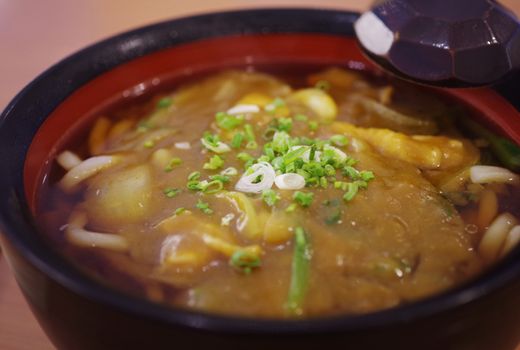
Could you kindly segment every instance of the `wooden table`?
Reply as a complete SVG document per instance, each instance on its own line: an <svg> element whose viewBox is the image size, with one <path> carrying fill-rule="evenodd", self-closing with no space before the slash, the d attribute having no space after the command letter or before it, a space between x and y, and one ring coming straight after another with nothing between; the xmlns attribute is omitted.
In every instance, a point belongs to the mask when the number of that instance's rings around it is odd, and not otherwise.
<svg viewBox="0 0 520 350"><path fill-rule="evenodd" d="M158 0L151 1L133 0L35 0L0 0L0 52L1 56L0 75L0 109L2 109L19 90L40 72L63 57L97 40L128 29L161 20L203 12L228 9L259 7L312 7L331 8L362 10L370 4L369 0L261 0L206 0L184 1ZM5 258L0 257L0 350L49 350L53 348L31 314L15 282L7 268ZM518 14L520 14L520 0L501 0Z"/></svg>

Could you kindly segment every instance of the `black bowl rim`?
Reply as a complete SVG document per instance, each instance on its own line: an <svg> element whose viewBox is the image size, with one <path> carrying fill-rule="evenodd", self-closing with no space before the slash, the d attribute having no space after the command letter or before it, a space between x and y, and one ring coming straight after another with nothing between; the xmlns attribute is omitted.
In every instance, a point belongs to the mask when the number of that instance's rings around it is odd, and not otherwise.
<svg viewBox="0 0 520 350"><path fill-rule="evenodd" d="M314 33L347 36L353 36L352 24L359 15L355 12L298 8L260 9L217 12L170 20L146 26L111 37L81 50L62 60L44 72L25 87L8 105L0 117L0 162L7 166L0 168L0 195L9 200L0 202L0 229L12 245L31 263L61 285L79 295L108 307L152 320L159 320L177 326L230 333L257 333L274 334L340 332L350 332L406 323L439 314L476 301L480 298L506 287L508 283L520 278L520 255L518 250L494 268L492 273L486 273L468 284L434 297L396 308L363 315L339 316L300 320L254 319L210 314L175 308L164 307L120 292L95 282L75 268L57 253L48 248L46 241L36 233L36 228L28 212L23 183L23 165L28 146L37 129L57 106L80 86L117 65L164 48L208 38L241 34ZM30 122L34 125L32 130L18 131L9 125L18 117L18 123Z"/></svg>

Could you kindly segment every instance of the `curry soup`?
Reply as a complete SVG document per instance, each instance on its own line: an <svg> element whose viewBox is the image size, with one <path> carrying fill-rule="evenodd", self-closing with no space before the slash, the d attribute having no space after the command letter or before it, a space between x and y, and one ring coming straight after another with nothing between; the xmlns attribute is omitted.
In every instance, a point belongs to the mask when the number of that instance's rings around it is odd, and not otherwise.
<svg viewBox="0 0 520 350"><path fill-rule="evenodd" d="M64 150L58 155L50 179L41 189L39 219L56 245L78 266L111 286L169 305L215 313L265 318L306 317L375 312L430 296L466 282L513 248L520 239L518 175L496 164L491 151L518 152L517 146L494 147L494 135L473 122L452 104L410 86L338 68L329 68L307 74L273 75L252 71L230 70L205 77L97 118L82 146Z"/></svg>

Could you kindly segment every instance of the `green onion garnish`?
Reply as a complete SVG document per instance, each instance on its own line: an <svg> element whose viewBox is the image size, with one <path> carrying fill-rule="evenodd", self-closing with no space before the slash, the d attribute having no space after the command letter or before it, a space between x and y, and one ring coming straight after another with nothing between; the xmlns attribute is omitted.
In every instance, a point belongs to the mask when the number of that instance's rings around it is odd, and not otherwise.
<svg viewBox="0 0 520 350"><path fill-rule="evenodd" d="M230 176L234 176L238 174L238 172L236 168L232 167L229 167L221 171L221 175Z"/></svg>
<svg viewBox="0 0 520 350"><path fill-rule="evenodd" d="M355 182L353 183L348 183L346 192L343 197L344 200L347 201L347 202L352 200L358 192L359 186L357 185L359 184Z"/></svg>
<svg viewBox="0 0 520 350"><path fill-rule="evenodd" d="M290 213L295 211L297 207L297 204L295 203L293 203L289 205L285 210L285 212Z"/></svg>
<svg viewBox="0 0 520 350"><path fill-rule="evenodd" d="M173 158L172 158L168 164L164 169L165 172L171 172L174 168L174 167L179 165L183 162L182 161L180 158L176 157Z"/></svg>
<svg viewBox="0 0 520 350"><path fill-rule="evenodd" d="M224 165L224 161L220 156L216 155L215 155L211 157L210 160L203 165L203 169L212 170L216 170L220 168Z"/></svg>
<svg viewBox="0 0 520 350"><path fill-rule="evenodd" d="M188 181L194 181L200 179L201 173L197 171L195 171L191 173L188 176Z"/></svg>
<svg viewBox="0 0 520 350"><path fill-rule="evenodd" d="M223 182L219 180L213 180L204 185L202 191L207 194L213 194L218 192L223 189Z"/></svg>
<svg viewBox="0 0 520 350"><path fill-rule="evenodd" d="M314 121L309 121L308 124L309 130L314 131L316 131L317 130L319 125L318 126L318 122Z"/></svg>
<svg viewBox="0 0 520 350"><path fill-rule="evenodd" d="M330 139L332 143L338 146L345 146L348 144L348 140L346 136L342 135L333 135Z"/></svg>
<svg viewBox="0 0 520 350"><path fill-rule="evenodd" d="M143 143L143 147L148 148L150 148L154 147L155 143L151 140L148 140Z"/></svg>
<svg viewBox="0 0 520 350"><path fill-rule="evenodd" d="M251 124L245 124L244 126L245 136L247 141L256 141L256 139L253 128Z"/></svg>
<svg viewBox="0 0 520 350"><path fill-rule="evenodd" d="M181 191L180 189L174 188L167 188L163 190L163 194L164 193L166 197L171 198L172 198L178 195Z"/></svg>
<svg viewBox="0 0 520 350"><path fill-rule="evenodd" d="M244 162L246 162L250 160L254 160L254 157L249 154L245 152L240 152L242 153L238 153L236 157L241 161Z"/></svg>
<svg viewBox="0 0 520 350"><path fill-rule="evenodd" d="M290 132L292 128L293 124L293 122L291 118L278 118L277 121L277 130L281 131Z"/></svg>
<svg viewBox="0 0 520 350"><path fill-rule="evenodd" d="M244 134L240 132L237 132L233 137L230 145L231 145L232 148L240 148L241 145L244 139Z"/></svg>
<svg viewBox="0 0 520 350"><path fill-rule="evenodd" d="M187 210L183 207L180 207L176 209L174 213L174 215L180 215Z"/></svg>
<svg viewBox="0 0 520 350"><path fill-rule="evenodd" d="M255 141L249 141L246 145L246 149L256 149L258 146L257 142Z"/></svg>
<svg viewBox="0 0 520 350"><path fill-rule="evenodd" d="M290 285L286 305L285 305L290 314L296 316L302 315L303 311L303 304L308 287L309 271L311 258L310 247L305 231L302 227L297 227L295 231L294 250L292 262L291 277Z"/></svg>
<svg viewBox="0 0 520 350"><path fill-rule="evenodd" d="M209 204L199 199L196 205L196 209L197 208L203 212L205 214L209 215L213 213L213 210L209 208Z"/></svg>
<svg viewBox="0 0 520 350"><path fill-rule="evenodd" d="M221 129L230 130L234 129L242 124L245 118L241 115L231 115L224 112L218 112L215 117L216 119L217 124Z"/></svg>
<svg viewBox="0 0 520 350"><path fill-rule="evenodd" d="M162 97L157 103L156 107L159 108L166 108L172 105L173 103L173 101L171 97Z"/></svg>
<svg viewBox="0 0 520 350"><path fill-rule="evenodd" d="M363 181L368 182L376 178L373 172L372 171L368 171L364 170L359 173L360 177Z"/></svg>
<svg viewBox="0 0 520 350"><path fill-rule="evenodd" d="M308 207L311 205L314 198L314 193L310 192L307 193L299 191L296 191L293 195L293 199L300 205L303 207Z"/></svg>
<svg viewBox="0 0 520 350"><path fill-rule="evenodd" d="M238 271L243 273L247 275L251 274L253 269L261 266L261 261L259 257L246 251L242 250L237 250L239 251L234 252L231 257L229 262L231 266L238 270Z"/></svg>
<svg viewBox="0 0 520 350"><path fill-rule="evenodd" d="M228 183L230 181L230 177L226 175L220 174L216 175L209 176L210 180L215 180L219 181L223 183Z"/></svg>
<svg viewBox="0 0 520 350"><path fill-rule="evenodd" d="M267 205L269 206L273 206L281 199L277 192L271 189L267 189L262 192L262 198Z"/></svg>
<svg viewBox="0 0 520 350"><path fill-rule="evenodd" d="M342 170L342 172L344 176L348 176L351 180L356 180L360 178L360 174L359 171L351 166L345 166Z"/></svg>

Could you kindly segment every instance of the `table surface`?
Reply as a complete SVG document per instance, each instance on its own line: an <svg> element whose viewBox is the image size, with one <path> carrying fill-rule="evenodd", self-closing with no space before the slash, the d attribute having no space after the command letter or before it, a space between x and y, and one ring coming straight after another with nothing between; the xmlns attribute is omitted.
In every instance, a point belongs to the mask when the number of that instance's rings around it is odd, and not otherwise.
<svg viewBox="0 0 520 350"><path fill-rule="evenodd" d="M0 0L0 48L2 64L0 70L2 81L0 85L0 111L18 91L40 72L63 57L98 40L128 29L161 20L209 11L259 7L317 7L318 2L314 0L206 0L185 1L157 0L147 2L134 0L47 0L43 1L27 0ZM53 348L34 319L13 278L9 271L4 257L0 256L0 350L49 350ZM324 0L319 2L319 8L332 8L362 10L369 6L371 0ZM520 0L502 0L501 1L520 15Z"/></svg>

